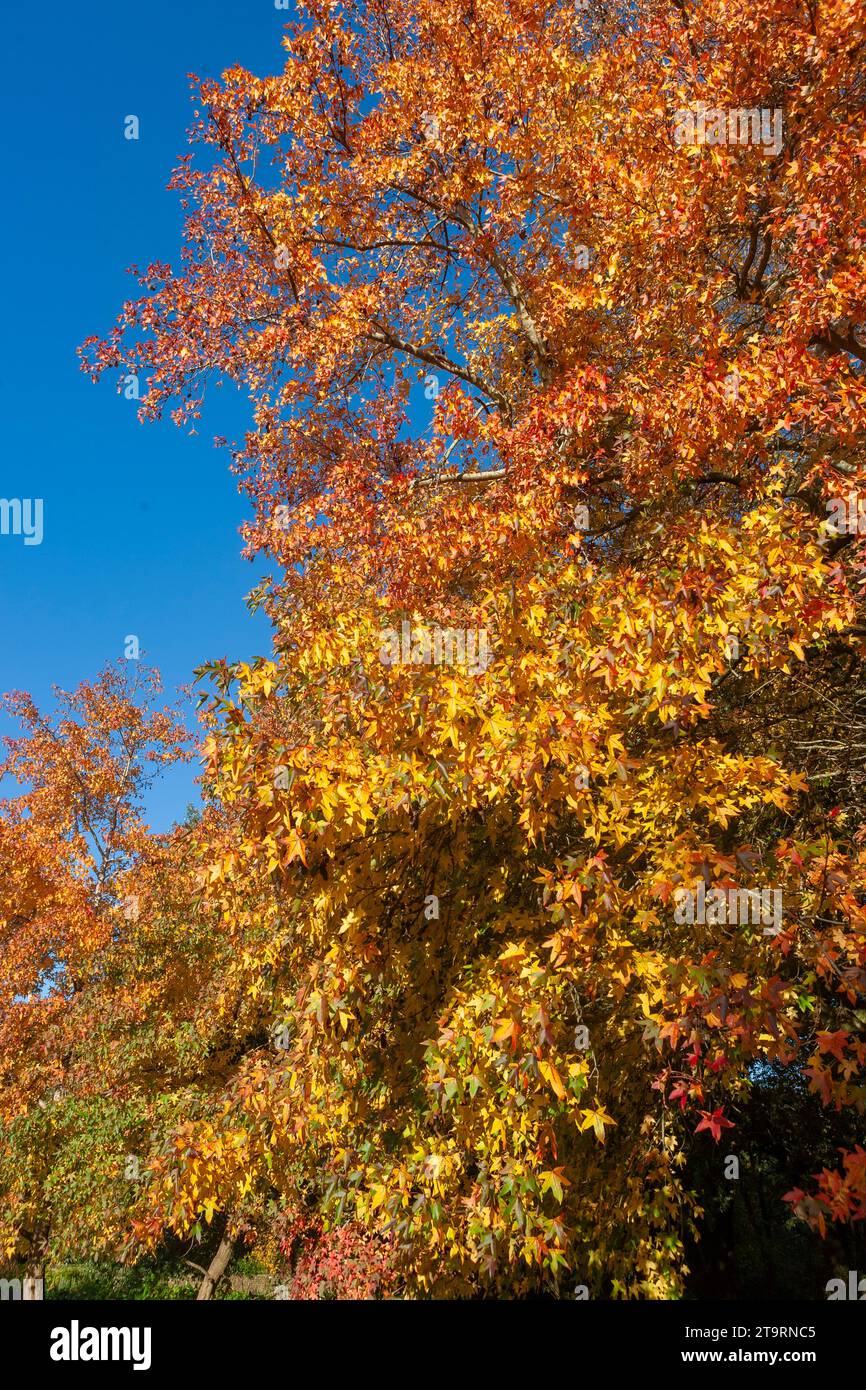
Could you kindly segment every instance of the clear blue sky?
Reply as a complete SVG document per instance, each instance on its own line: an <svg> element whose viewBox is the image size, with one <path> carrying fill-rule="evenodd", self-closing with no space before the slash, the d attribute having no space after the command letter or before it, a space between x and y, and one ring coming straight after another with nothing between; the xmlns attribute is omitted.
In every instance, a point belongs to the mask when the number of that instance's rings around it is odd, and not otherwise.
<svg viewBox="0 0 866 1390"><path fill-rule="evenodd" d="M214 77L236 61L261 74L282 68L281 32L288 16L269 0L151 0L145 5L89 0L86 5L8 6L4 18L6 56L2 89L4 157L2 243L4 329L0 349L0 388L4 419L0 498L44 498L43 543L25 547L22 536L0 535L0 690L23 689L48 706L52 682L69 689L123 653L124 635L135 633L170 692L192 680L193 667L211 658L246 659L269 648L267 623L249 615L243 602L256 574L240 557L238 528L247 511L229 469L229 455L213 447L214 434L237 437L249 419L244 400L224 387L191 437L168 422L144 426L108 378L95 387L79 368L75 348L87 335L108 330L123 299L137 293L126 267L154 260L177 261L181 223L179 202L165 187L177 157L184 152L192 108L187 73ZM194 769L182 769L150 794L152 827L166 829L194 798ZM124 139L124 118L132 113L140 119L140 140Z"/></svg>

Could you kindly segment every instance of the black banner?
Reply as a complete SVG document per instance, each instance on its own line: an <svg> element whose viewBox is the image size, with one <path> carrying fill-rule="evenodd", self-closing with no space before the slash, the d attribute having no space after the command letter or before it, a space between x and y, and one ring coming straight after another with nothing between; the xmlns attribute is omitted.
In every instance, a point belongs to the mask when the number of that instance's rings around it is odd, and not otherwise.
<svg viewBox="0 0 866 1390"><path fill-rule="evenodd" d="M445 1374L511 1375L524 1361L545 1379L552 1373L550 1357L565 1358L576 1377L596 1380L602 1369L663 1376L672 1371L692 1377L698 1385L707 1369L760 1368L771 1373L798 1368L822 1379L857 1362L862 1352L866 1298L838 1299L824 1303L570 1302L297 1301L131 1302L2 1302L0 1310L6 1345L26 1354L28 1365L51 1383L121 1377L171 1379L184 1374L271 1374L266 1368L281 1365L292 1379L318 1365L325 1380L366 1369L386 1379L414 1375L419 1365L429 1376L439 1355ZM412 1338L413 1361L405 1359L406 1338Z"/></svg>

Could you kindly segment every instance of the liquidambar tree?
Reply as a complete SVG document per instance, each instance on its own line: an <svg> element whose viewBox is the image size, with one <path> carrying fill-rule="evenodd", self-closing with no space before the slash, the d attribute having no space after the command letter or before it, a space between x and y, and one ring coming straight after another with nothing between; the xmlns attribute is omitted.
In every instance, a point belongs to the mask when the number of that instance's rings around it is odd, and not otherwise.
<svg viewBox="0 0 866 1390"><path fill-rule="evenodd" d="M198 420L207 384L242 383L255 413L234 462L254 509L245 542L274 563L253 598L273 619L273 653L250 664L209 666L214 692L204 711L208 791L223 813L201 842L201 911L215 914L232 963L212 1001L238 1044L190 1085L190 1111L170 1150L152 1157L134 1225L140 1249L253 1201L276 1200L285 1219L359 1225L417 1289L676 1296L684 1278L684 1238L702 1215L684 1171L695 1145L715 1145L721 1185L756 1062L802 1069L825 1105L863 1113L866 926L863 903L860 487L865 406L864 15L855 0L648 2L638 7L495 0L372 1L311 5L287 32L283 72L260 79L237 67L197 88L193 145L173 179L188 212L181 270L151 265L113 335L84 347L86 369L136 371L150 383L142 414ZM859 1145L786 1196L797 1214L820 1229L864 1215L866 1152Z"/></svg>
<svg viewBox="0 0 866 1390"><path fill-rule="evenodd" d="M5 738L0 770L5 794L0 803L0 1259L23 1263L34 1282L42 1278L47 1255L95 1255L128 1219L130 1183L123 1184L124 1157L136 1132L146 1124L149 1106L167 1087L163 1068L143 1086L129 1083L129 1050L116 1051L117 1040L138 1033L139 1050L148 1033L141 1026L157 1012L149 963L136 925L159 842L149 835L143 819L143 796L159 771L186 756L187 734L170 709L160 708L158 677L136 661L109 668L72 692L55 691L55 710L46 715L21 691L6 697L5 709L19 725L19 734ZM181 978L181 949L172 942L173 979ZM164 888L157 896L164 913L169 895Z"/></svg>

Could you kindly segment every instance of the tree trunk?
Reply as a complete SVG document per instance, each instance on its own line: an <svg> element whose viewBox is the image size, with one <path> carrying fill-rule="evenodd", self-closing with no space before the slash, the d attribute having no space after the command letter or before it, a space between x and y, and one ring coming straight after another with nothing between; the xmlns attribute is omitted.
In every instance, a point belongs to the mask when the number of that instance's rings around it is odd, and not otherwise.
<svg viewBox="0 0 866 1390"><path fill-rule="evenodd" d="M22 1293L23 1301L40 1301L44 1299L44 1263L40 1261L32 1261L26 1266Z"/></svg>
<svg viewBox="0 0 866 1390"><path fill-rule="evenodd" d="M230 1261L233 1251L233 1243L228 1237L224 1236L203 1278L196 1297L196 1301L207 1300L211 1299Z"/></svg>

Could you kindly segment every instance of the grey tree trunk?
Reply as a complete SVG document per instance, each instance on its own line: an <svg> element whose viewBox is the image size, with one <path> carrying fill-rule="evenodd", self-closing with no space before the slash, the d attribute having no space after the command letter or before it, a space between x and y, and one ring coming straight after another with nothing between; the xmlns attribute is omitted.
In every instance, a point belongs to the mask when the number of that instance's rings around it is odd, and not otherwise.
<svg viewBox="0 0 866 1390"><path fill-rule="evenodd" d="M208 1300L212 1299L213 1295L229 1264L233 1251L233 1243L228 1237L224 1236L203 1278L196 1297L196 1301Z"/></svg>
<svg viewBox="0 0 866 1390"><path fill-rule="evenodd" d="M25 1270L22 1291L23 1301L42 1301L44 1297L44 1263L40 1261L28 1264Z"/></svg>

